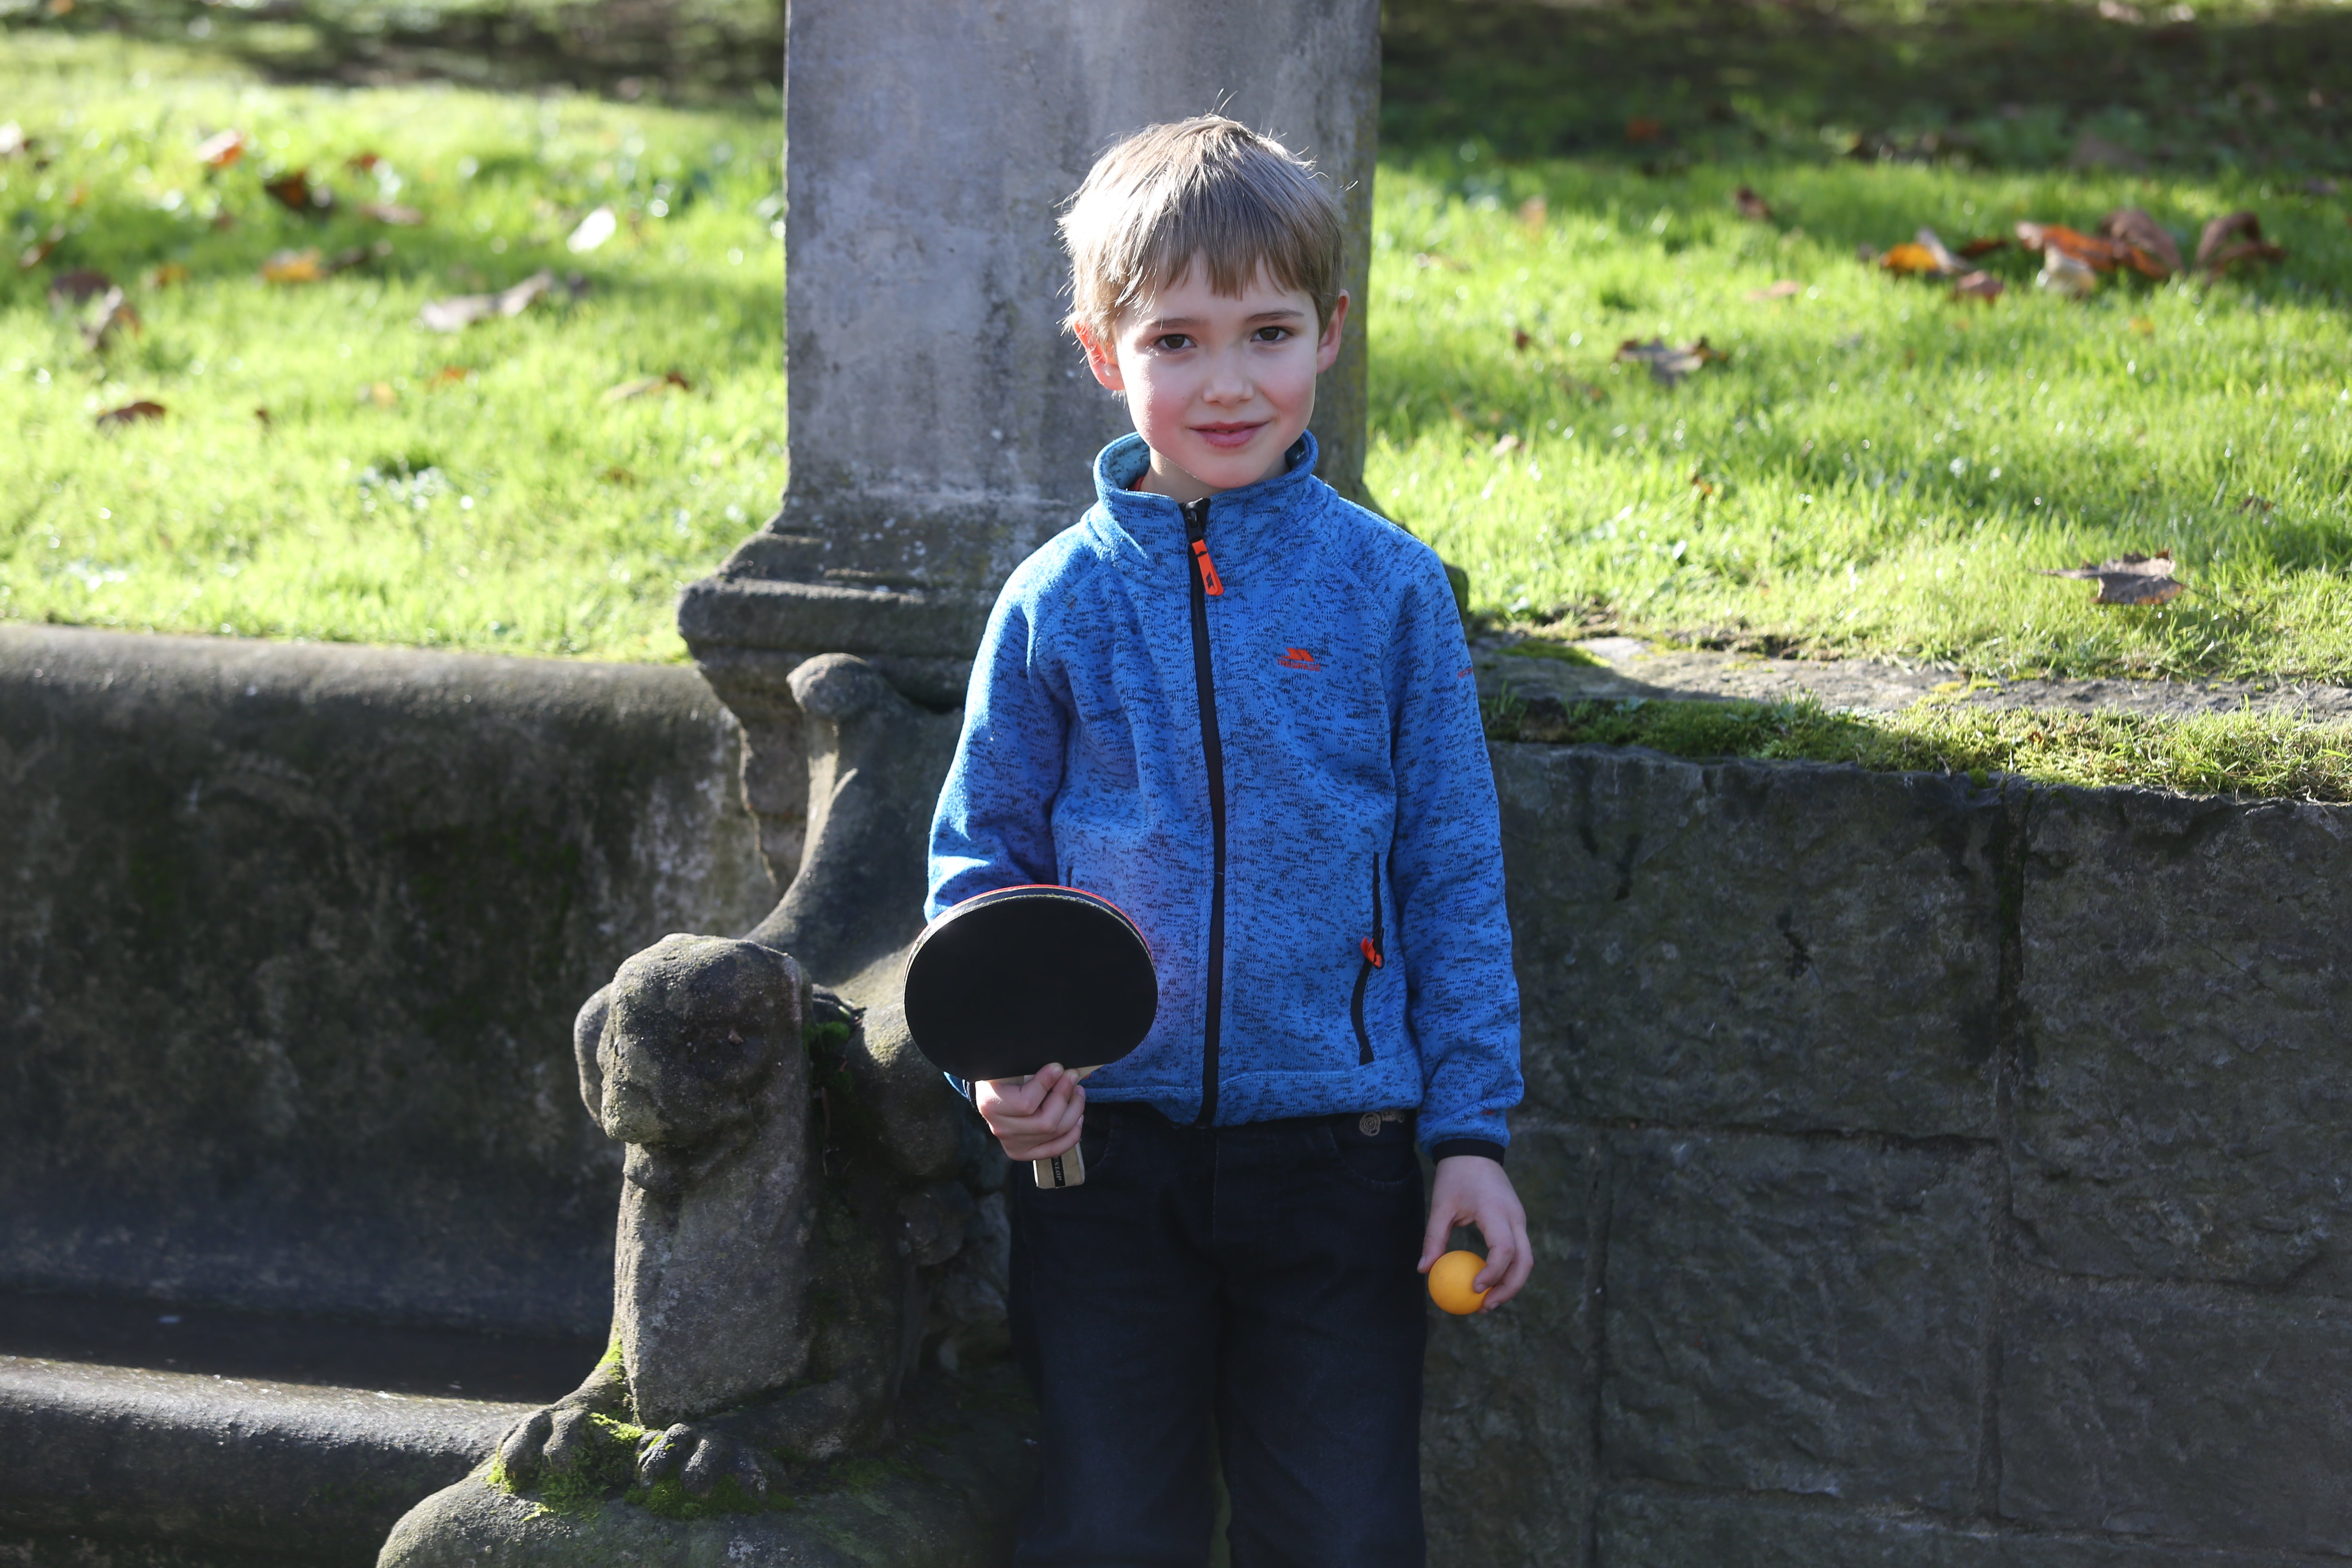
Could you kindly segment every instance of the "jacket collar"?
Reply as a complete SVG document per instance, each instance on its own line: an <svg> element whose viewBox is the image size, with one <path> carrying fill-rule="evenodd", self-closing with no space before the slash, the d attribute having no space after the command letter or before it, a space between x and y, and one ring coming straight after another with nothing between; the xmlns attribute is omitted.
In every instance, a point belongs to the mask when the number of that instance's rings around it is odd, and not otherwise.
<svg viewBox="0 0 2352 1568"><path fill-rule="evenodd" d="M1185 559L1185 530L1181 507L1171 498L1129 488L1147 470L1150 451L1139 435L1131 433L1110 443L1097 456L1094 471L1099 514L1108 525L1105 541L1118 555L1132 552L1145 562L1162 561L1180 563ZM1251 525L1297 514L1321 485L1314 472L1319 448L1311 432L1305 432L1286 455L1283 471L1255 484L1219 493L1210 499L1211 539L1234 542L1236 529L1255 532Z"/></svg>

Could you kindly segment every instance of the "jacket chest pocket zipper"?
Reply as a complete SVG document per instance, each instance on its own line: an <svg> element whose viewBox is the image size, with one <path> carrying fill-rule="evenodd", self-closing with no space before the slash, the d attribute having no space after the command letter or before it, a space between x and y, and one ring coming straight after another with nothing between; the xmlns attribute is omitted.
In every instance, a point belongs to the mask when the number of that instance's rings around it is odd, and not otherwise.
<svg viewBox="0 0 2352 1568"><path fill-rule="evenodd" d="M1360 964L1351 1000L1351 1016L1360 1048L1359 1066L1370 1066L1375 1059L1365 1019L1364 1009L1368 984L1374 970L1384 967L1379 857L1371 857L1370 935L1360 941Z"/></svg>

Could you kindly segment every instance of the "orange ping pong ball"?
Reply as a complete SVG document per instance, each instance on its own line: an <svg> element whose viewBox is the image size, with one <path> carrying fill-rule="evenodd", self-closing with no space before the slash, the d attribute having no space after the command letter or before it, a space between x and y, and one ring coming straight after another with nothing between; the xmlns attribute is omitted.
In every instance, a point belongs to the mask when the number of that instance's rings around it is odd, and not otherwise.
<svg viewBox="0 0 2352 1568"><path fill-rule="evenodd" d="M1430 1295L1438 1307L1452 1315L1467 1315L1479 1310L1486 1292L1474 1289L1474 1280L1486 1260L1469 1250L1454 1250L1443 1255L1432 1267L1427 1278Z"/></svg>

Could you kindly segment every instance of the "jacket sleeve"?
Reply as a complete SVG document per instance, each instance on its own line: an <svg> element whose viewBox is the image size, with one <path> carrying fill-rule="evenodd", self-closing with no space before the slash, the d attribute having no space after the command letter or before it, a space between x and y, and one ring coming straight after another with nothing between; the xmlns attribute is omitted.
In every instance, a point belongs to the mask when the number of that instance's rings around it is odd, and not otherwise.
<svg viewBox="0 0 2352 1568"><path fill-rule="evenodd" d="M1500 1160L1509 1139L1505 1113L1522 1100L1519 1012L1505 894L1499 815L1469 652L1442 565L1426 551L1411 582L1391 645L1391 679L1398 812L1390 871L1398 903L1399 944L1407 967L1407 1019L1421 1057L1423 1084L1419 1136L1433 1158L1474 1152Z"/></svg>
<svg viewBox="0 0 2352 1568"><path fill-rule="evenodd" d="M1015 574L993 609L971 673L960 742L934 814L929 852L927 920L974 895L1001 888L1056 880L1056 864L1050 814L1062 783L1068 720L1066 702L1037 662L1038 639L1030 607L1017 590L1026 574Z"/></svg>

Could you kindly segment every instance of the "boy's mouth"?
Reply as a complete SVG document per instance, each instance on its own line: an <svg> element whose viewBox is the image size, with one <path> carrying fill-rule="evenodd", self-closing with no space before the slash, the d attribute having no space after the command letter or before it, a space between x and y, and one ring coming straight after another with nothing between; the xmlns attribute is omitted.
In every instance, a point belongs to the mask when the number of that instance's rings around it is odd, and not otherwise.
<svg viewBox="0 0 2352 1568"><path fill-rule="evenodd" d="M1212 447L1219 449L1238 449L1245 446L1264 426L1262 422L1250 423L1225 423L1193 426L1192 431Z"/></svg>

